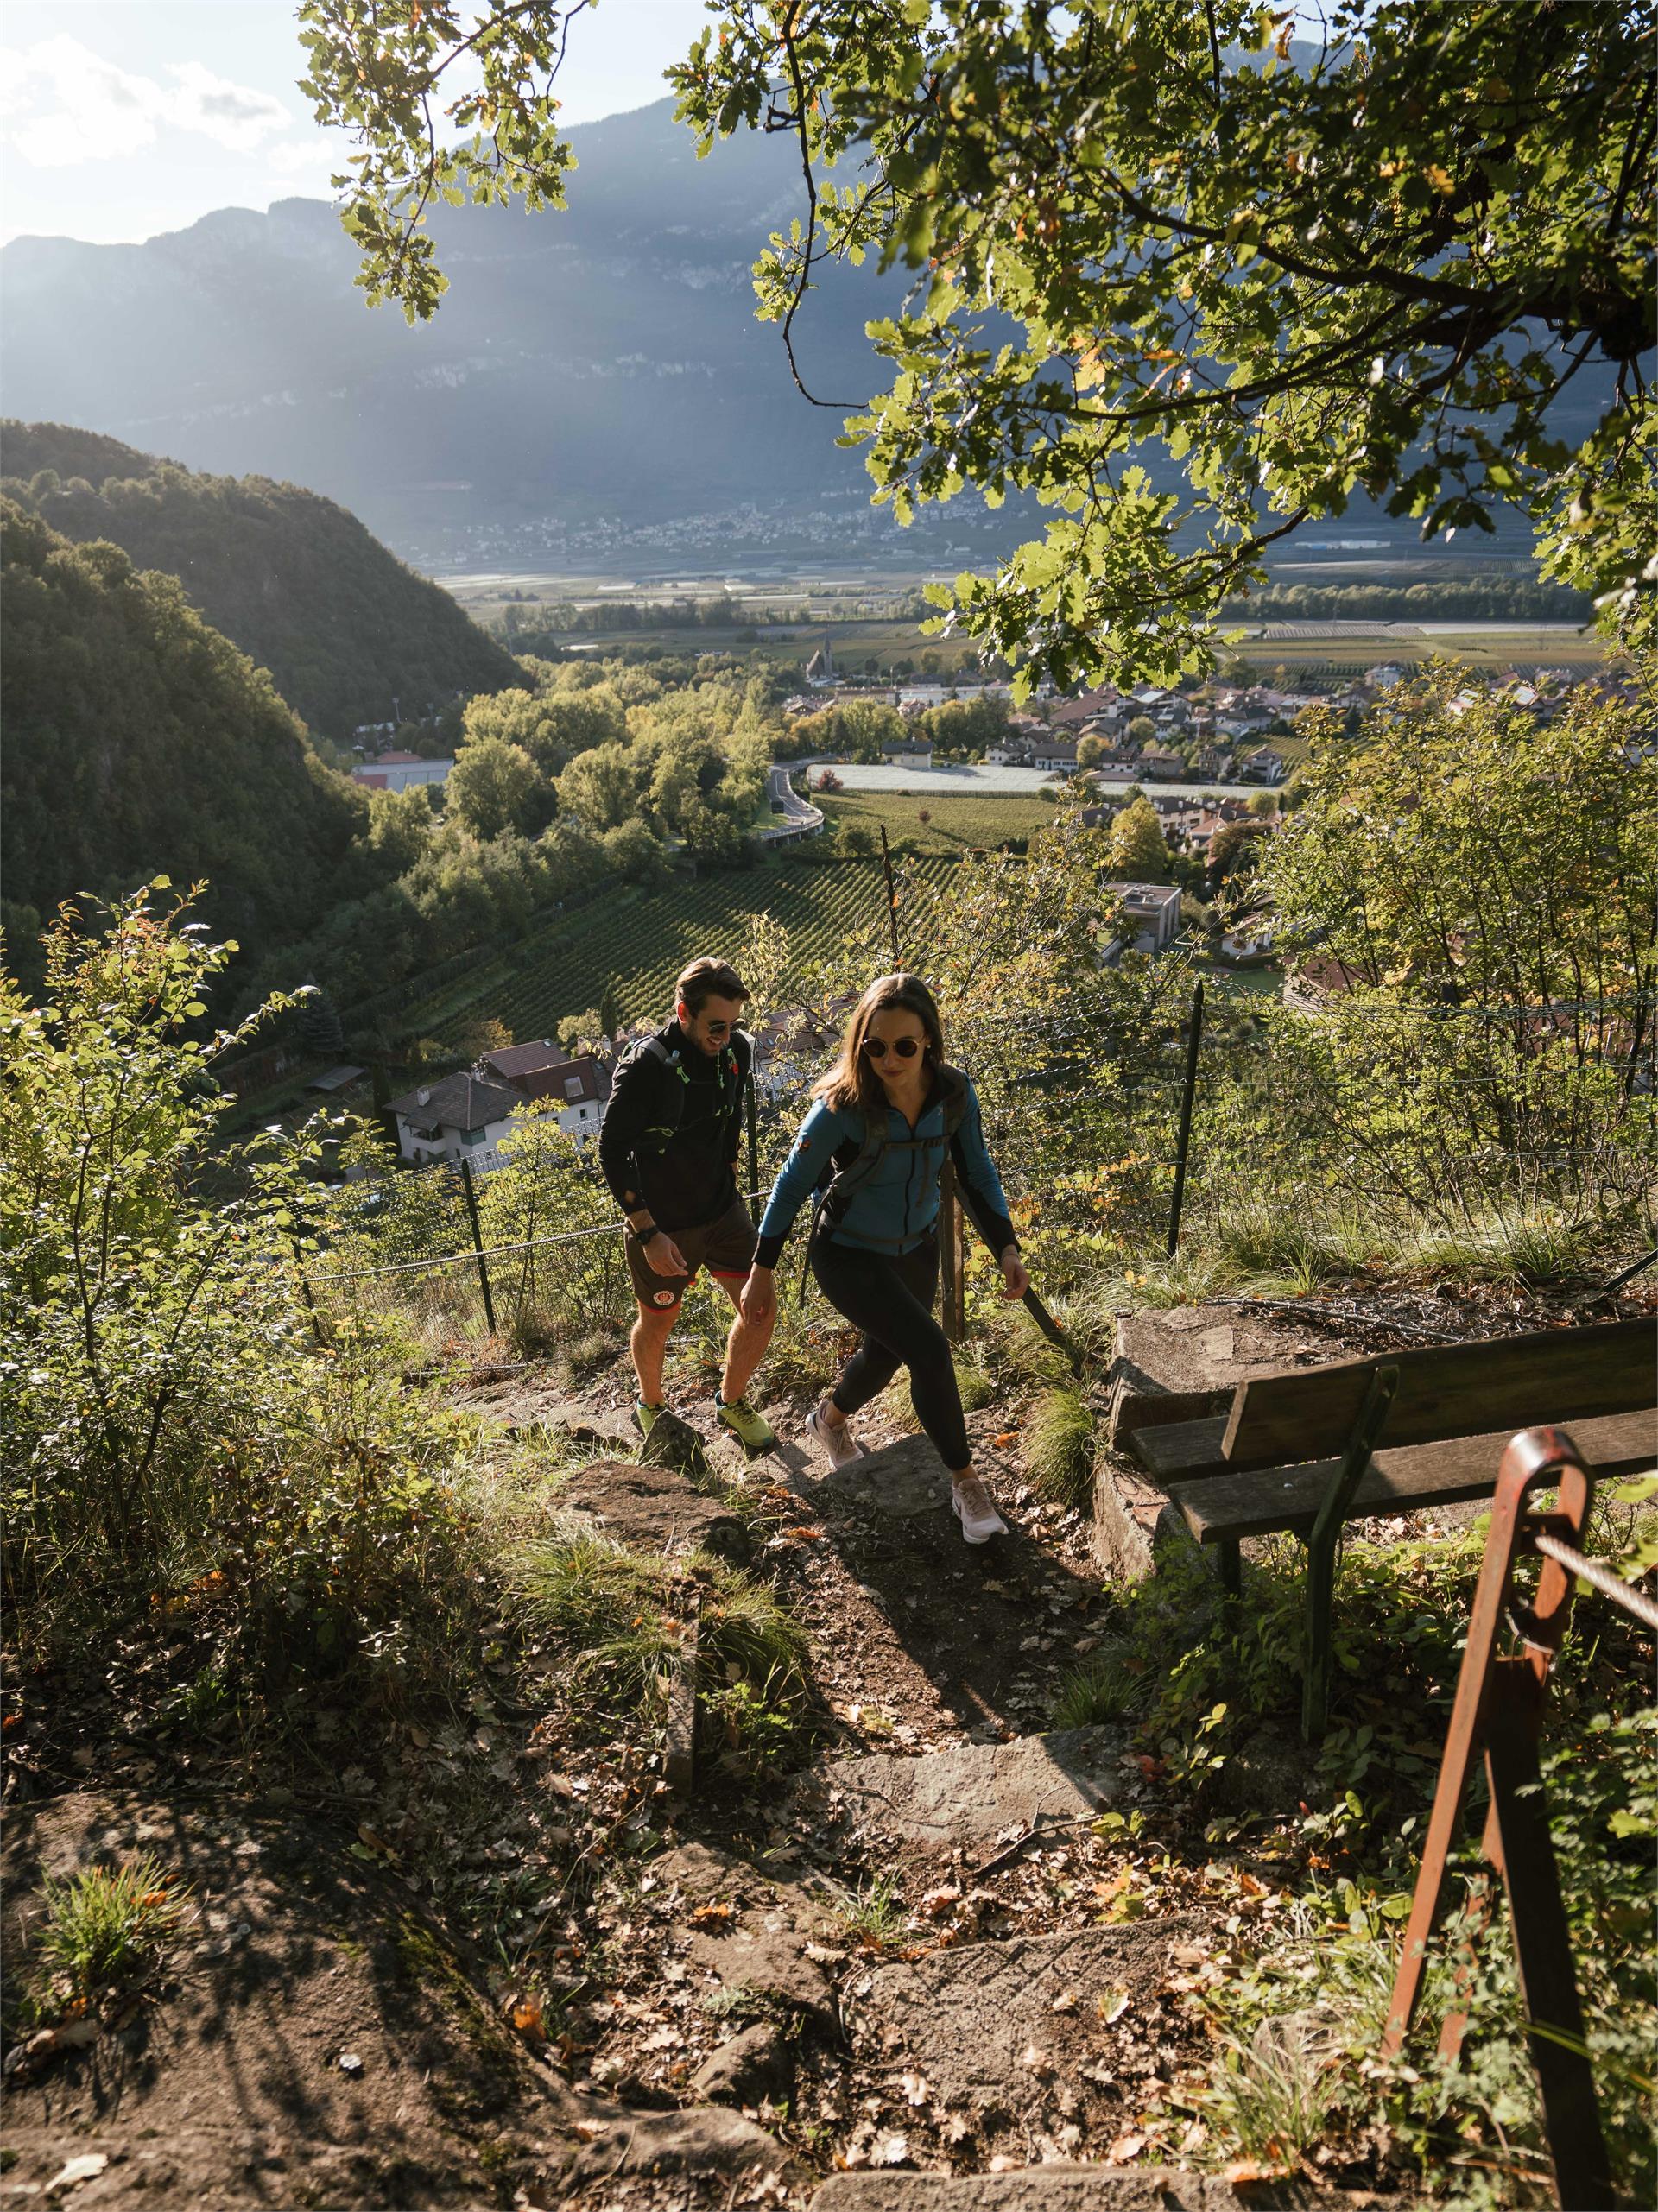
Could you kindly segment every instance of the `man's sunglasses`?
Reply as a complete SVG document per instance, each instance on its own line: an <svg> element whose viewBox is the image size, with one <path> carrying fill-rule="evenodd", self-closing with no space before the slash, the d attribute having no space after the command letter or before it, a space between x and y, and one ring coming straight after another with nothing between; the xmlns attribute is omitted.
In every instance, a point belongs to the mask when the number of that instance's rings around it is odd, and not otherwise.
<svg viewBox="0 0 1658 2212"><path fill-rule="evenodd" d="M904 1059L913 1059L922 1048L920 1040L908 1036L894 1041L890 1048L898 1058ZM862 1048L872 1057L877 1059L883 1058L889 1049L888 1044L878 1037L866 1037Z"/></svg>

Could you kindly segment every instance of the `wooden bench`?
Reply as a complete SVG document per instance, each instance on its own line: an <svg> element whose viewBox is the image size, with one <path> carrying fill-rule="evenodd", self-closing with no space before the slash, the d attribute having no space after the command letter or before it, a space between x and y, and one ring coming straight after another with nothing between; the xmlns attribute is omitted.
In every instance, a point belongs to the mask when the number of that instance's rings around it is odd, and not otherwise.
<svg viewBox="0 0 1658 2212"><path fill-rule="evenodd" d="M1271 1533L1293 1532L1308 1542L1308 1610L1302 1728L1310 1741L1322 1732L1329 1691L1331 1596L1341 1525L1356 1516L1396 1514L1491 1495L1502 1453L1516 1430L1567 1425L1592 1477L1609 1479L1658 1466L1658 1335L1649 1319L1559 1330L1264 1374L1237 1385L1229 1409L1220 1416L1133 1428L1126 1445L1164 1489L1198 1541L1218 1547L1222 1584L1233 1594L1240 1588L1242 1539Z"/></svg>

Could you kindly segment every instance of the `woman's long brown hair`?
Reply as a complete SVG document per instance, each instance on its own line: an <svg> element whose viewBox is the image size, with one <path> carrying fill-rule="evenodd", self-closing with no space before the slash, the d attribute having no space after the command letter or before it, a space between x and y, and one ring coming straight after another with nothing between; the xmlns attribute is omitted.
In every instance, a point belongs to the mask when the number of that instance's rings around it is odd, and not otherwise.
<svg viewBox="0 0 1658 2212"><path fill-rule="evenodd" d="M850 1020L832 1067L813 1087L813 1095L838 1111L856 1107L868 1113L886 1109L885 1091L864 1046L873 1018L879 1013L896 1009L908 1010L920 1020L925 1033L924 1064L934 1071L944 1063L944 1044L940 1018L934 996L922 978L905 972L879 977L864 991Z"/></svg>

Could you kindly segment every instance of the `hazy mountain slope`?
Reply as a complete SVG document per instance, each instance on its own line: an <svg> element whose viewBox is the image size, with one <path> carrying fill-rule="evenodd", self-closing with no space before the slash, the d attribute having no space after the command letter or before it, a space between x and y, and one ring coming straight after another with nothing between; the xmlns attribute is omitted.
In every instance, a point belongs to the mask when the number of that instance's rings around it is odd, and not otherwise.
<svg viewBox="0 0 1658 2212"><path fill-rule="evenodd" d="M9 502L2 502L5 648L0 665L0 856L7 906L46 913L81 890L104 895L164 871L179 885L208 875L207 919L252 953L301 936L320 913L368 805L349 781L323 763L266 675L196 614L172 578L138 572L113 545L75 546Z"/></svg>
<svg viewBox="0 0 1658 2212"><path fill-rule="evenodd" d="M512 659L471 623L448 594L399 563L353 516L330 501L287 483L199 476L104 437L54 424L0 424L0 463L10 490L68 539L117 543L138 566L176 575L211 623L271 673L283 698L314 728L338 739L362 723L392 718L395 698L408 717L458 693L501 689L519 677Z"/></svg>
<svg viewBox="0 0 1658 2212"><path fill-rule="evenodd" d="M451 288L433 323L411 331L395 308L370 310L353 282L357 258L330 207L320 201L281 201L266 215L228 209L139 246L92 246L65 239L17 238L0 256L8 302L0 357L10 411L96 424L201 469L269 473L326 491L405 547L458 524L552 514L586 523L816 497L835 485L861 508L869 490L857 458L835 448L840 414L811 408L794 389L775 331L756 322L749 264L769 228L794 212L799 185L787 148L763 136L731 142L702 162L667 102L573 131L579 165L568 214L530 216L517 209L439 210L433 224ZM801 334L801 365L826 398L858 402L882 382L862 326L895 288L833 271Z"/></svg>

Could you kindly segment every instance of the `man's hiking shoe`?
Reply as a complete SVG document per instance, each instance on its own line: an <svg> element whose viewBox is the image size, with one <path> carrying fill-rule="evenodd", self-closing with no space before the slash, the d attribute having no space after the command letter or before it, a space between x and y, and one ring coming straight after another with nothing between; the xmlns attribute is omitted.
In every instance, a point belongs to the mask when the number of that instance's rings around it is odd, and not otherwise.
<svg viewBox="0 0 1658 2212"><path fill-rule="evenodd" d="M863 1456L863 1449L853 1437L847 1423L832 1427L824 1419L825 1404L820 1402L809 1417L807 1425L808 1433L826 1454L833 1468L838 1469Z"/></svg>
<svg viewBox="0 0 1658 2212"><path fill-rule="evenodd" d="M965 1539L973 1545L983 1544L996 1536L1008 1533L1007 1527L997 1512L982 1479L971 1475L952 1482L952 1507L960 1521Z"/></svg>
<svg viewBox="0 0 1658 2212"><path fill-rule="evenodd" d="M717 1400L717 1423L737 1437L750 1454L755 1455L774 1449L778 1439L763 1417L744 1396L729 1404Z"/></svg>
<svg viewBox="0 0 1658 2212"><path fill-rule="evenodd" d="M654 1406L648 1406L642 1400L635 1403L632 1413L632 1419L642 1438L648 1441L655 1425L669 1410L665 1401Z"/></svg>

